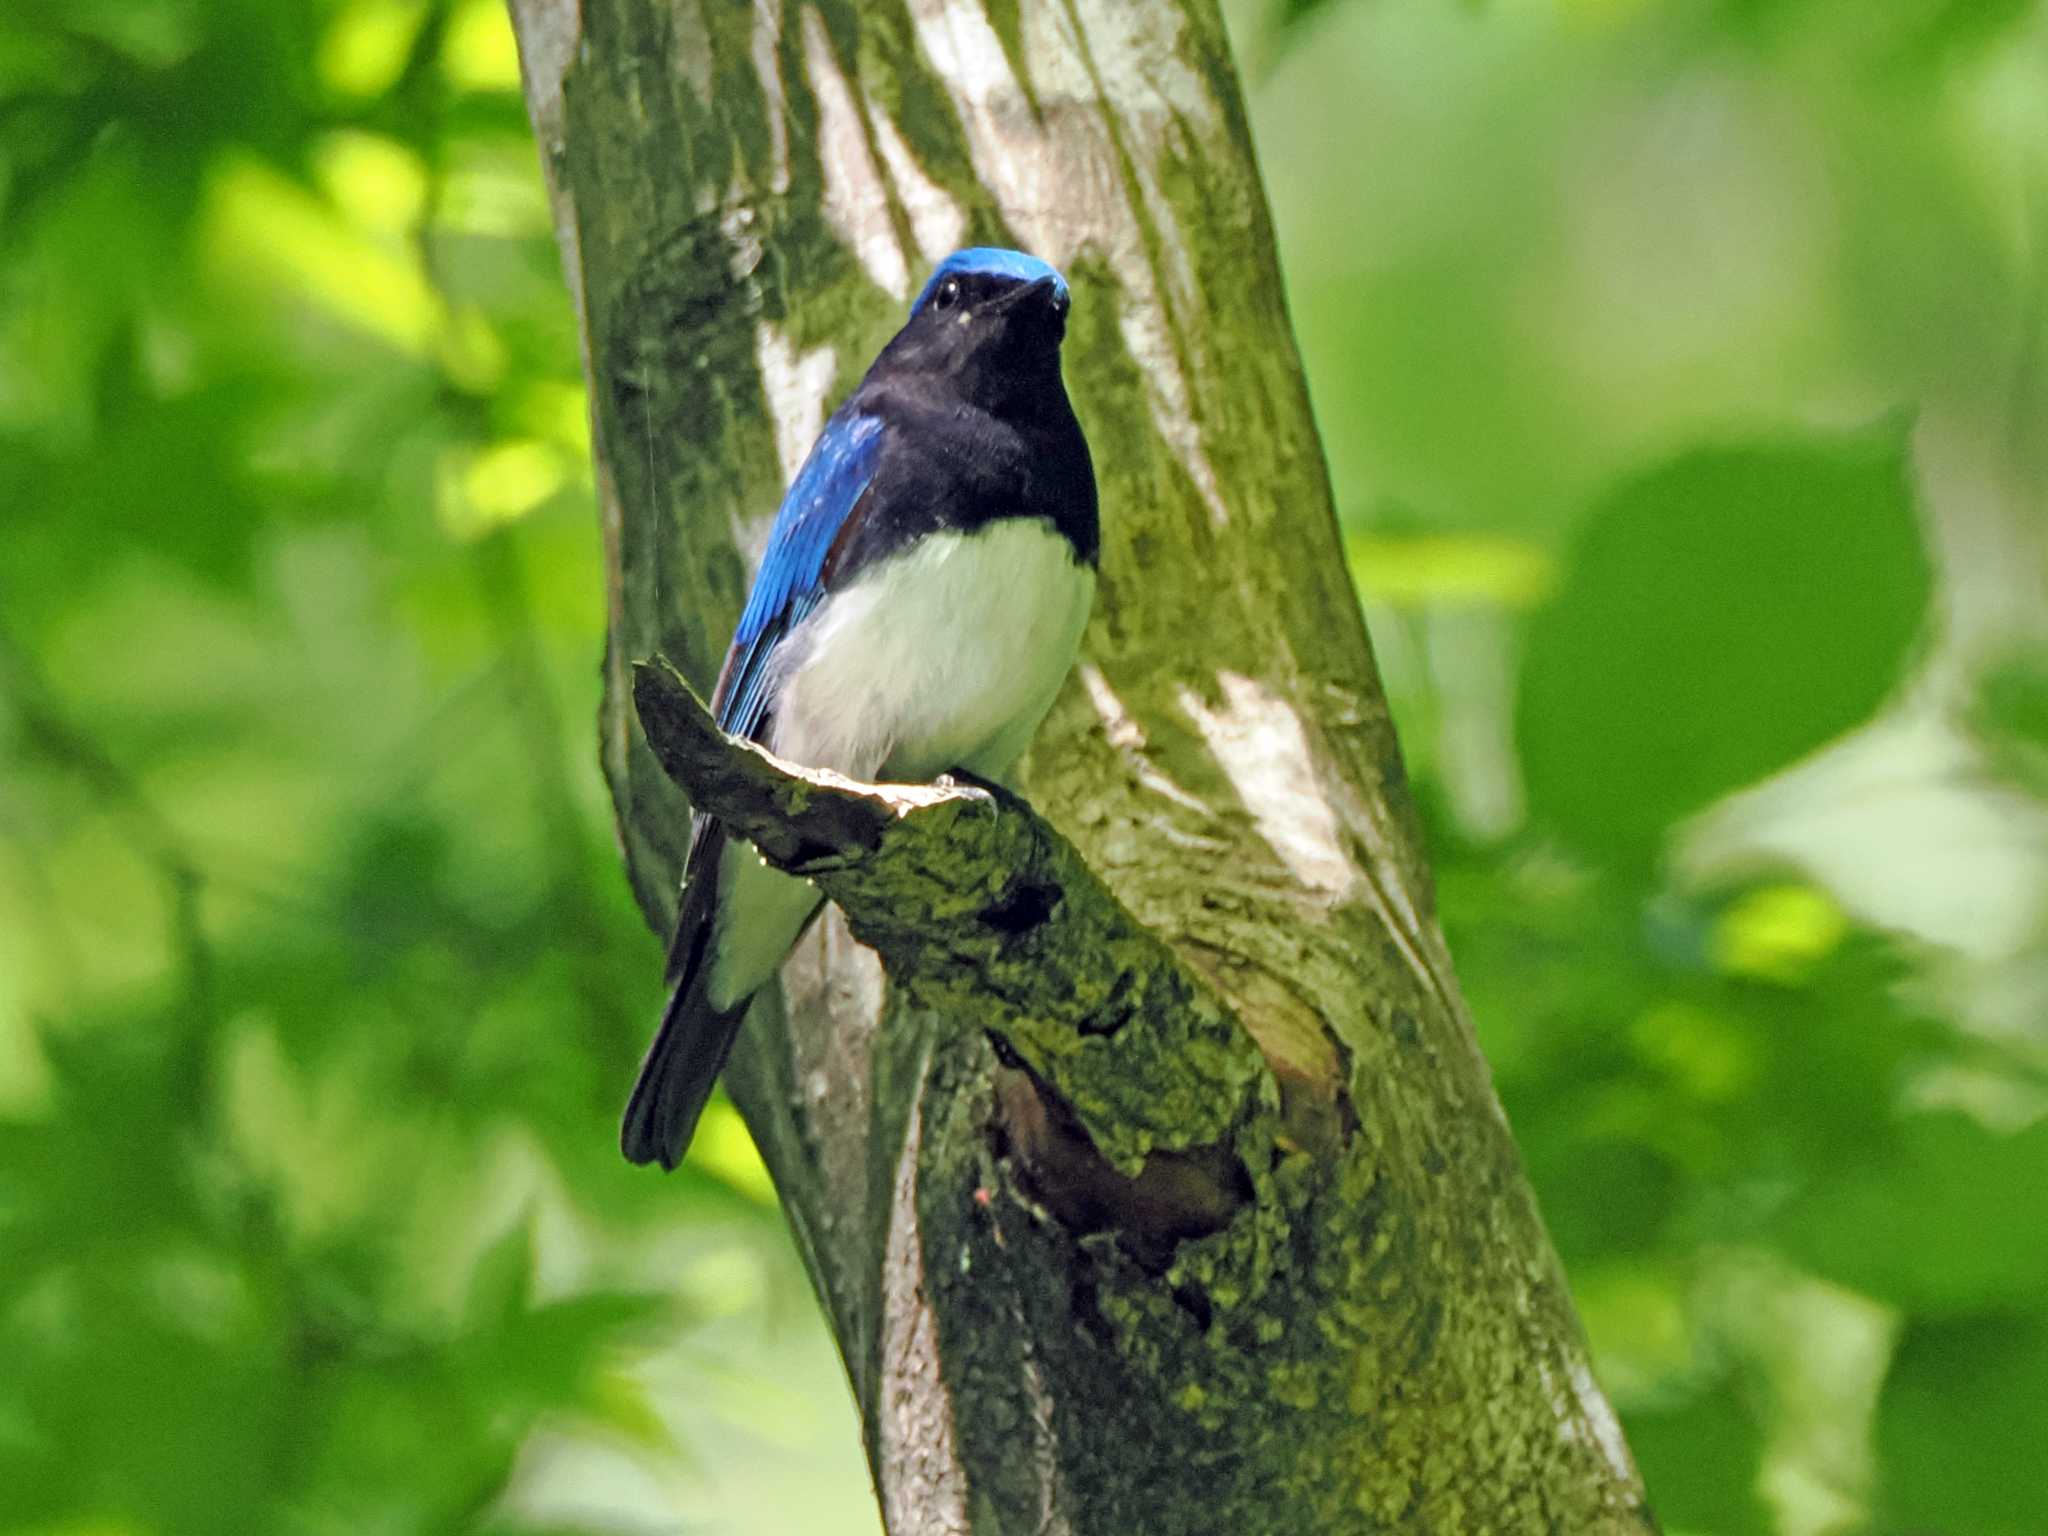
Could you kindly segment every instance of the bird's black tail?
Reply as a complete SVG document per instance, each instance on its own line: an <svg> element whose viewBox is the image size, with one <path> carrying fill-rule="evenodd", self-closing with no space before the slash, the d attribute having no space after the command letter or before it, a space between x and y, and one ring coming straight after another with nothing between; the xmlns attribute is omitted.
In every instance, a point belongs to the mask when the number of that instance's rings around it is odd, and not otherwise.
<svg viewBox="0 0 2048 1536"><path fill-rule="evenodd" d="M743 1021L749 1000L744 998L726 1009L714 1005L709 994L718 871L725 838L722 827L707 820L696 825L675 938L670 950L668 979L673 987L657 1032L642 1064L622 1120L621 1149L629 1163L659 1162L667 1171L679 1166Z"/></svg>
<svg viewBox="0 0 2048 1536"><path fill-rule="evenodd" d="M723 1011L712 1005L706 994L709 971L708 956L701 956L671 995L656 1035L644 1060L623 1117L621 1145L624 1156L634 1164L657 1162L672 1171L683 1158L711 1092L733 1046L747 1010L747 999Z"/></svg>

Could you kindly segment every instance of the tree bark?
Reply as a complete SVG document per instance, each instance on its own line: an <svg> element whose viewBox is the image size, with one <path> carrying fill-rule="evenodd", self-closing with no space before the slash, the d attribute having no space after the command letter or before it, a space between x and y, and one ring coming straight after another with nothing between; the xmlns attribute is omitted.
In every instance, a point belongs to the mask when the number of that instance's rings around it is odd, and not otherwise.
<svg viewBox="0 0 2048 1536"><path fill-rule="evenodd" d="M963 243L1011 243L1062 265L1075 288L1065 373L1096 456L1105 518L1101 584L1081 663L1028 760L1028 807L936 790L960 884L1016 869L949 907L914 908L915 884L857 880L772 810L755 824L766 855L816 874L888 960L891 978L831 910L753 1011L725 1080L764 1153L847 1364L890 1532L1633 1532L1655 1528L1615 1419L1601 1395L1444 951L1393 732L1345 567L1224 33L1212 0L755 0L512 0L530 101L585 340L611 606L600 748L636 893L658 928L672 915L689 808L637 726L630 664L663 651L702 689L716 671L768 518L824 415L892 331L930 262ZM688 728L687 695L652 678L641 690L682 777L706 797L770 793Z"/></svg>

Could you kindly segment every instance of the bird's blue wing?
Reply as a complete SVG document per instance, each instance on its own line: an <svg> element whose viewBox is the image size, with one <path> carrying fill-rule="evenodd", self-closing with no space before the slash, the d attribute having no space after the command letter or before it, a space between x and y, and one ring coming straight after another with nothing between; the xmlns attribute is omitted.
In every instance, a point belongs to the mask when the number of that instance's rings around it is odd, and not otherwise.
<svg viewBox="0 0 2048 1536"><path fill-rule="evenodd" d="M833 543L856 512L873 479L881 445L882 422L873 416L855 415L830 419L793 483L778 512L713 700L720 726L730 734L753 737L766 714L773 655L782 638L806 617L823 597L823 570Z"/></svg>
<svg viewBox="0 0 2048 1536"><path fill-rule="evenodd" d="M713 697L713 710L723 730L757 740L767 712L776 648L825 596L824 582L835 541L862 516L880 458L883 424L873 416L854 413L831 417L791 486L777 515ZM746 911L722 918L719 871L730 839L716 819L695 813L678 916L665 967L673 993L635 1085L622 1125L621 1143L628 1160L674 1167L683 1153L745 1016L748 997L715 1001L710 991L723 922L746 920Z"/></svg>

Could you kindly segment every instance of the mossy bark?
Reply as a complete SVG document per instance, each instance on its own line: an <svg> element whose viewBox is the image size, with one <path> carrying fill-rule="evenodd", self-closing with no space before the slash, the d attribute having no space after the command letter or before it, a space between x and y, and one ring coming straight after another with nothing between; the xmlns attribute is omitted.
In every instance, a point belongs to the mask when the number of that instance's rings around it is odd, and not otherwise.
<svg viewBox="0 0 2048 1536"><path fill-rule="evenodd" d="M976 791L802 793L753 825L767 853L815 874L890 966L830 914L753 1012L726 1080L767 1158L848 1366L890 1532L1634 1532L1653 1528L1628 1454L1597 1385L1438 934L1397 747L1345 568L1221 23L1209 0L878 0L805 6L726 0L513 0L529 94L586 344L605 536L611 626L600 746L635 887L657 926L672 911L689 810L638 726L629 663L666 652L702 690L716 670L761 532L810 434L890 332L928 263L961 243L1018 244L1064 266L1076 290L1066 375L1099 464L1105 533L1098 607L1076 675L1032 751L1022 804ZM687 697L647 673L641 700L689 740ZM670 763L709 798L762 791ZM828 803L847 842L790 831Z"/></svg>

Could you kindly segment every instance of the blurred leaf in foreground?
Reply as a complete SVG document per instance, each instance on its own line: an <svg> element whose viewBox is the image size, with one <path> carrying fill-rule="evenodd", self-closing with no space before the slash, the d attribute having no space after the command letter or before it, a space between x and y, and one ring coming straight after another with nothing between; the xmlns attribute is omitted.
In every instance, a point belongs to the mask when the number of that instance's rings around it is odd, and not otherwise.
<svg viewBox="0 0 2048 1536"><path fill-rule="evenodd" d="M1921 1313L1947 1314L2048 1301L2048 1121L2009 1136L1988 1129L1966 1115L1952 1112L1919 1116L1905 1123L1895 1155L1883 1163L1860 1164L1821 1184L1782 1214L1779 1236L1787 1252L1816 1272L1878 1299Z"/></svg>
<svg viewBox="0 0 2048 1536"><path fill-rule="evenodd" d="M2037 1536L2048 1527L2048 1480L2040 1472L2043 1429L2048 1425L2048 1315L1993 1313L1958 1321L1913 1324L1899 1346L1881 1403L1877 1435L1883 1467L1880 1507L1888 1522L1882 1529L1968 1536Z"/></svg>
<svg viewBox="0 0 2048 1536"><path fill-rule="evenodd" d="M1921 632L1930 584L1901 431L1890 426L1834 440L1691 451L1621 487L1594 510L1577 538L1558 597L1531 621L1517 726L1532 808L1539 819L1590 852L1634 860L1651 852L1671 824L1733 790L1772 773L1867 719L1895 686Z"/></svg>
<svg viewBox="0 0 2048 1536"><path fill-rule="evenodd" d="M1731 1377L1667 1409L1639 1410L1627 1415L1626 1428L1631 1449L1653 1494L1655 1512L1664 1530L1672 1532L1712 1532L1716 1536L1764 1536L1774 1528L1757 1489L1765 1437Z"/></svg>

